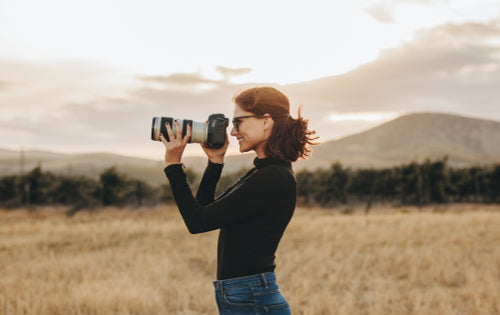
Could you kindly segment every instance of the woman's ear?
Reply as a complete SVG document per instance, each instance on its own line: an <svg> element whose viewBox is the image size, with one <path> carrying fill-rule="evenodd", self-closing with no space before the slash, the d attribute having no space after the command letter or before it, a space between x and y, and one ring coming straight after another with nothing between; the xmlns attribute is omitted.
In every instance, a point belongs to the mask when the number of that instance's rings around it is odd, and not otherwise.
<svg viewBox="0 0 500 315"><path fill-rule="evenodd" d="M266 113L264 116L264 130L266 130L271 129L274 123L274 121L271 116L270 114Z"/></svg>

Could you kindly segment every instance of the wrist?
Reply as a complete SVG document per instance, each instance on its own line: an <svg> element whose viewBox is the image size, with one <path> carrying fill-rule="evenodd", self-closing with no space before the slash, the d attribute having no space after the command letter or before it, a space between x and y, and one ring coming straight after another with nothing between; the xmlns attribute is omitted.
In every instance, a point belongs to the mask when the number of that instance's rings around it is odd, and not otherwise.
<svg viewBox="0 0 500 315"><path fill-rule="evenodd" d="M171 165L182 164L179 160L178 162L176 161L172 161L174 162L169 161L165 161L165 166L167 167Z"/></svg>
<svg viewBox="0 0 500 315"><path fill-rule="evenodd" d="M224 157L218 158L214 158L210 157L209 160L211 162L217 164L224 164Z"/></svg>

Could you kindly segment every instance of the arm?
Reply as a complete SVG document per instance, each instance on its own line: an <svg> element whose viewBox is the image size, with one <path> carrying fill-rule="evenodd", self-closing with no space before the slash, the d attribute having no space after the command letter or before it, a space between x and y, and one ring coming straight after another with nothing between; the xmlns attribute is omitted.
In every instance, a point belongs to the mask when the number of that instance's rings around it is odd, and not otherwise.
<svg viewBox="0 0 500 315"><path fill-rule="evenodd" d="M220 178L223 166L223 164L214 163L209 160L207 167L205 170L196 195L196 200L202 205L206 205L214 201L215 196L215 192L216 186Z"/></svg>
<svg viewBox="0 0 500 315"><path fill-rule="evenodd" d="M282 184L279 176L274 176L264 171L255 173L229 194L206 205L202 205L194 198L187 182L185 174L180 165L172 165L164 169L170 182L176 202L186 225L191 233L195 234L209 231L217 229L243 221L268 208L281 197L277 191Z"/></svg>

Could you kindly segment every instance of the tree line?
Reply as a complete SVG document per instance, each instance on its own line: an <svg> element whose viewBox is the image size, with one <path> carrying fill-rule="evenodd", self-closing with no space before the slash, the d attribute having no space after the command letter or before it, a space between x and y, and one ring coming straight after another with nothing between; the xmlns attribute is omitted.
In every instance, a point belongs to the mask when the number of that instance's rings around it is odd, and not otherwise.
<svg viewBox="0 0 500 315"><path fill-rule="evenodd" d="M118 171L116 166L110 167L101 172L97 179L82 175L62 175L47 171L43 171L40 165L23 175L12 175L0 177L0 205L8 208L25 207L30 207L42 205L61 205L70 206L70 215L79 210L85 208L91 209L102 206L146 206L161 203L172 203L174 199L167 178L164 185L154 186L144 181L130 177ZM228 187L231 182L237 180L242 172L236 172L222 177L217 192L221 192L224 187ZM186 169L185 171L192 188L196 190L200 179L197 173L190 169Z"/></svg>
<svg viewBox="0 0 500 315"><path fill-rule="evenodd" d="M320 169L315 171L303 170L296 174L298 185L298 195L300 203L332 207L340 204L355 203L366 203L367 212L374 202L404 205L415 205L420 206L439 203L500 203L500 163L482 167L478 166L463 168L451 167L447 165L449 158L445 157L434 161L428 159L421 163L413 162L390 168L376 169L352 169L344 167L339 162L333 163L329 169Z"/></svg>
<svg viewBox="0 0 500 315"><path fill-rule="evenodd" d="M356 169L347 168L338 162L332 164L330 168L313 170L304 169L296 173L298 192L298 204L331 207L352 203L365 203L367 212L373 203L385 203L421 206L434 203L462 202L473 203L500 203L500 163L490 166L461 168L449 167L447 157L435 161L427 160L421 163L413 162L390 168L376 169L372 168ZM94 208L100 206L139 206L174 202L167 178L161 186L153 186L141 180L130 178L113 167L106 169L95 179L80 175L62 175L42 170L41 166L37 166L26 174L0 177L0 204L5 207L12 207L46 205L67 205L75 212L83 208ZM243 170L231 174L223 175L217 188L217 194L222 192L247 171ZM200 178L196 172L186 168L187 175L193 191L196 191Z"/></svg>

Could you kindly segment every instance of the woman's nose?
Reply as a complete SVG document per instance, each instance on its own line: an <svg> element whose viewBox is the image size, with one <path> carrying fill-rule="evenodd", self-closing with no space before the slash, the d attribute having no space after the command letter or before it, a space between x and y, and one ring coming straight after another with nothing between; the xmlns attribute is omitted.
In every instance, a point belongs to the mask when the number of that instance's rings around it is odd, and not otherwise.
<svg viewBox="0 0 500 315"><path fill-rule="evenodd" d="M235 128L233 126L230 133L232 137L233 136L236 136L237 134L237 132Z"/></svg>

